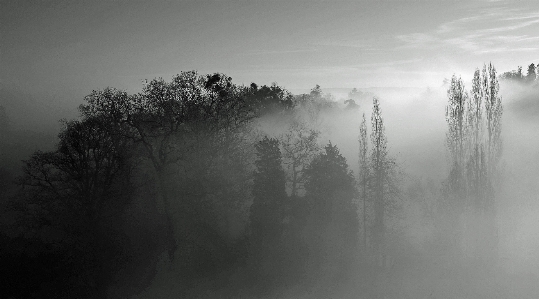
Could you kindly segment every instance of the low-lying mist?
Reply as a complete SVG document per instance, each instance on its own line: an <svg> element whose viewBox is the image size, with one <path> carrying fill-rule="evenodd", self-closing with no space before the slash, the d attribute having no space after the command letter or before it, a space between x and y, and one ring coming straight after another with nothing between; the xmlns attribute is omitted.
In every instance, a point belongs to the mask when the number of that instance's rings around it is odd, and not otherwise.
<svg viewBox="0 0 539 299"><path fill-rule="evenodd" d="M77 119L63 124L58 137L31 138L32 128L47 126L29 121L24 130L14 129L26 120L20 114L25 105L5 101L10 128L2 128L0 187L1 207L0 235L2 243L2 266L13 272L13 291L4 286L0 290L12 296L40 296L104 298L531 298L539 292L539 174L539 90L537 85L500 80L503 111L501 126L502 155L483 196L494 203L494 209L481 213L460 202L465 196L450 187L470 184L454 174L453 158L448 147L448 121L446 117L449 83L436 88L356 89L347 96L333 96L317 85L310 93L295 95L278 86L236 86L224 74L204 75L186 71L169 82L155 79L134 96L111 88L87 96ZM362 163L360 145L363 114L365 118L368 165ZM388 155L376 169L375 140L388 142L381 155ZM383 120L383 131L376 136L373 122ZM162 101L156 91L169 91L170 101ZM198 101L173 102L187 95L197 97ZM29 275L30 289L17 278ZM471 91L472 82L465 82L466 90ZM33 109L30 118L39 117Z"/></svg>

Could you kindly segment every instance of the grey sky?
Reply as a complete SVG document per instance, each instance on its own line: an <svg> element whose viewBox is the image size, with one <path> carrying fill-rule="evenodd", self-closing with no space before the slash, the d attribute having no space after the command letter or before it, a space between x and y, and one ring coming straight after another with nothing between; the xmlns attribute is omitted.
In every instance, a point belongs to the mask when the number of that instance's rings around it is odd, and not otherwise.
<svg viewBox="0 0 539 299"><path fill-rule="evenodd" d="M327 88L340 87L407 86L420 87L441 85L444 77L449 77L454 73L471 76L475 68L490 60L501 70L509 70L532 62L539 63L539 6L538 2L464 1L218 1L2 1L0 10L1 30L0 82L4 86L15 86L30 93L66 94L80 99L92 90L112 86L133 92L140 89L142 80L161 76L167 79L180 71L195 69L202 73L221 72L228 74L237 83L279 84L292 90L308 89L317 84Z"/></svg>

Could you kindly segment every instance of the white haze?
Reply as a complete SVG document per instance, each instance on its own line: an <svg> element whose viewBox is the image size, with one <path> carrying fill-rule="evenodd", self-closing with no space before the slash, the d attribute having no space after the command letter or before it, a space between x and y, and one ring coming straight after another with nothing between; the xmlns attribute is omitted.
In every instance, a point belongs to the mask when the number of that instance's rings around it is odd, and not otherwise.
<svg viewBox="0 0 539 299"><path fill-rule="evenodd" d="M502 122L503 156L501 162L502 176L494 187L497 193L499 236L499 251L500 265L508 274L539 276L539 210L539 98L537 91L524 86L502 81L500 90L504 111ZM445 109L447 102L447 85L436 88L384 88L361 90L372 92L380 101L385 127L390 155L395 158L408 179L418 179L424 182L431 181L439 190L449 171L449 159L446 143L447 124L445 118ZM358 161L358 138L361 115L365 112L369 133L372 100L359 102L359 110L333 111L322 115L322 128L319 142L322 147L330 141L338 146L342 154L346 157L351 170L357 175ZM425 238L432 237L430 229L415 225L417 219L411 219L415 215L406 215L405 224L407 230L406 234L418 248ZM265 120L263 126L266 133L277 136L285 131L286 125L277 120ZM338 104L344 109L342 94ZM472 82L465 82L468 91ZM433 202L437 198L430 198Z"/></svg>

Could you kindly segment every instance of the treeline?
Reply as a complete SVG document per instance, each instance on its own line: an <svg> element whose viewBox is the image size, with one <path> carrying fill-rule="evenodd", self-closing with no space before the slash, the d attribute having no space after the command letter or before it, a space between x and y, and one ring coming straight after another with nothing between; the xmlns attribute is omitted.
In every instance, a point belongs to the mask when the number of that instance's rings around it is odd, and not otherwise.
<svg viewBox="0 0 539 299"><path fill-rule="evenodd" d="M289 285L300 285L323 293L324 286L341 285L360 275L378 277L392 268L397 255L402 259L421 251L405 239L403 214L420 211L423 226L433 227L429 238L432 249L446 243L453 252L462 252L461 244L470 245L475 234L492 232L494 178L501 151L500 135L502 107L495 68L486 66L475 73L471 96L467 93L461 80L453 77L448 93L447 119L449 130L447 138L452 160L451 172L443 186L443 196L438 196L440 186L407 177L389 150L380 100L373 98L370 120L352 98L341 105L317 86L307 94L293 95L280 86L236 85L224 74L201 75L193 71L180 73L169 81L155 79L145 83L141 92L134 94L111 88L95 91L85 97L78 120L64 121L55 150L36 152L24 162L23 174L3 190L5 198L1 207L2 269L10 274L1 291L13 297L98 298L124 298L147 289L157 273L169 271L186 290L190 281L235 272L244 273L242 284L252 286L255 296ZM321 136L326 136L331 118L351 117L357 121L353 142L359 163L351 167L336 144L321 142ZM484 225L476 230L461 231L461 215L484 215ZM365 283L364 292L381 292L383 287ZM350 96L365 97L356 90Z"/></svg>
<svg viewBox="0 0 539 299"><path fill-rule="evenodd" d="M529 84L536 84L539 76L539 67L532 63L527 67L527 73L524 75L522 66L518 66L517 70L513 70L508 72L505 72L500 75L500 80L505 80L522 83Z"/></svg>
<svg viewBox="0 0 539 299"><path fill-rule="evenodd" d="M11 296L88 297L105 298L113 292L119 297L137 293L148 287L157 272L169 266L184 280L209 276L242 264L266 282L310 273L319 273L329 266L336 267L329 275L346 275L340 268L350 268L350 258L356 256L358 222L354 200L356 196L354 178L337 146L330 144L320 151L317 131L313 126L325 110L339 109L318 86L308 94L294 96L279 86L237 86L224 74L200 75L195 72L184 72L167 82L160 78L145 83L141 92L133 95L111 88L91 92L80 107L80 119L64 122L55 151L37 151L24 162L23 173L5 192L10 199L3 201L2 215L11 222L2 225L2 268L12 275L1 291ZM259 122L265 118L278 119L286 124L287 131L275 138L264 133Z"/></svg>

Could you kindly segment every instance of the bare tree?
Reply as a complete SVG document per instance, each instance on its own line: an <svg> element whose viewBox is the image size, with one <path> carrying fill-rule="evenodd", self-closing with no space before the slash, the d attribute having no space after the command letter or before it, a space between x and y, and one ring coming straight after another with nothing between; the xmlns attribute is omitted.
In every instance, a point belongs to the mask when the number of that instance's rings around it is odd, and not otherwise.
<svg viewBox="0 0 539 299"><path fill-rule="evenodd" d="M177 245L171 206L171 198L167 191L167 175L171 166L185 162L189 154L195 151L199 145L218 132L240 126L252 116L243 99L243 90L232 84L231 78L221 74L202 76L194 71L187 71L173 77L172 82L166 82L162 78L153 80L144 84L142 92L132 96L120 91L108 88L103 91L97 91L86 97L87 104L81 106L82 117L97 117L106 118L112 127L122 127L126 137L141 147L143 154L154 168L159 196L164 207L166 219L168 257L173 260Z"/></svg>
<svg viewBox="0 0 539 299"><path fill-rule="evenodd" d="M320 133L317 131L308 127L305 122L293 122L290 126L287 133L283 135L280 139L282 145L284 162L288 171L288 180L291 187L291 196L298 196L298 192L303 191L305 182L304 172L311 161L320 149L317 140Z"/></svg>

